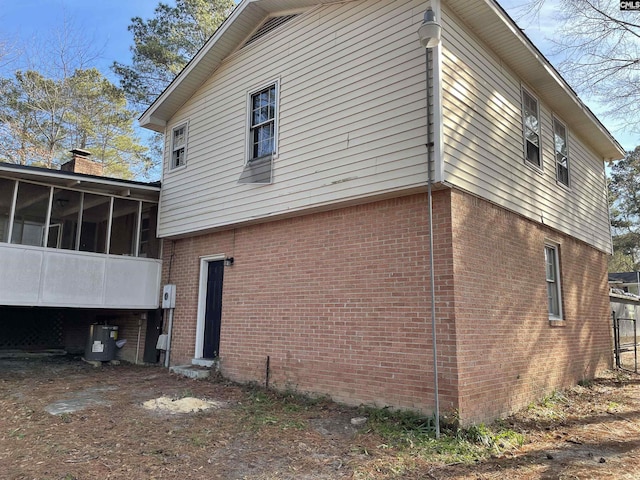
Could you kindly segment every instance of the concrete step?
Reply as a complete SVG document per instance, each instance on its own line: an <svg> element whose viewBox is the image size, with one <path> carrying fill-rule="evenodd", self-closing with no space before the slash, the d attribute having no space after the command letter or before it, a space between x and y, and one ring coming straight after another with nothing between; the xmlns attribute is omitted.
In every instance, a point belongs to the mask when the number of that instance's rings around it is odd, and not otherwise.
<svg viewBox="0 0 640 480"><path fill-rule="evenodd" d="M194 365L204 367L212 367L217 370L219 359L215 358L214 359L204 358L193 358L191 362L193 366Z"/></svg>
<svg viewBox="0 0 640 480"><path fill-rule="evenodd" d="M180 366L174 366L170 367L169 371L173 373L195 379L204 379L209 378L211 373L211 369L209 368L196 365L184 365Z"/></svg>

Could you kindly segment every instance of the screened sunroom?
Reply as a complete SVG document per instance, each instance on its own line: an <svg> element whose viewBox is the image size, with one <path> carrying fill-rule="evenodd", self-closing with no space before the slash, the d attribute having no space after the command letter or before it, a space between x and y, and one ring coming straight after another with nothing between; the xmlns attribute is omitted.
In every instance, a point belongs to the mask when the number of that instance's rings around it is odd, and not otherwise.
<svg viewBox="0 0 640 480"><path fill-rule="evenodd" d="M160 244L156 237L157 207L160 188L158 184L128 181L90 175L5 164L0 164L0 305L55 306L95 308L157 308L161 265Z"/></svg>

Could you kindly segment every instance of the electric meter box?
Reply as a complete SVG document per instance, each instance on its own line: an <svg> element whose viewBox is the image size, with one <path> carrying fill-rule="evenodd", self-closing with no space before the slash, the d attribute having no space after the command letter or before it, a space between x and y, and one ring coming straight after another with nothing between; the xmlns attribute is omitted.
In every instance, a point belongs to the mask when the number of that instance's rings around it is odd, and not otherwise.
<svg viewBox="0 0 640 480"><path fill-rule="evenodd" d="M176 284L168 284L163 286L162 305L163 309L175 308L176 294Z"/></svg>

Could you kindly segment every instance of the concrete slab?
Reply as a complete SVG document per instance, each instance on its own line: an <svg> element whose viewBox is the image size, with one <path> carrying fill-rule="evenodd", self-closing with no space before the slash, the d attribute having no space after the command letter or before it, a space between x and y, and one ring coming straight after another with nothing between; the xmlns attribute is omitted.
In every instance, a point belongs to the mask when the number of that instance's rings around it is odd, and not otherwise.
<svg viewBox="0 0 640 480"><path fill-rule="evenodd" d="M57 401L50 404L45 407L45 411L53 415L59 415L67 413L71 413L95 406L109 406L110 402L101 397L106 392L116 390L118 387L94 387L77 392L68 398Z"/></svg>

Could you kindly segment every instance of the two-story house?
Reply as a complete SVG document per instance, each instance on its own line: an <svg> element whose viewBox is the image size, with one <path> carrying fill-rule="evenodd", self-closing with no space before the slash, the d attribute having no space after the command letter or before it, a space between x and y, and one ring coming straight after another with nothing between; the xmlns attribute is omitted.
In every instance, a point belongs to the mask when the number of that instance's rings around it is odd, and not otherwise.
<svg viewBox="0 0 640 480"><path fill-rule="evenodd" d="M494 0L298 0L243 0L195 57L141 117L141 125L166 135L158 232L164 240L163 283L176 285L170 358L173 365L217 359L222 374L234 380L267 383L276 388L323 394L350 404L364 403L433 411L437 390L441 411L456 411L464 424L503 415L555 389L591 377L612 364L607 283L607 257L611 249L604 162L623 156L622 148ZM441 29L441 40L425 49L417 32L429 7Z"/></svg>

